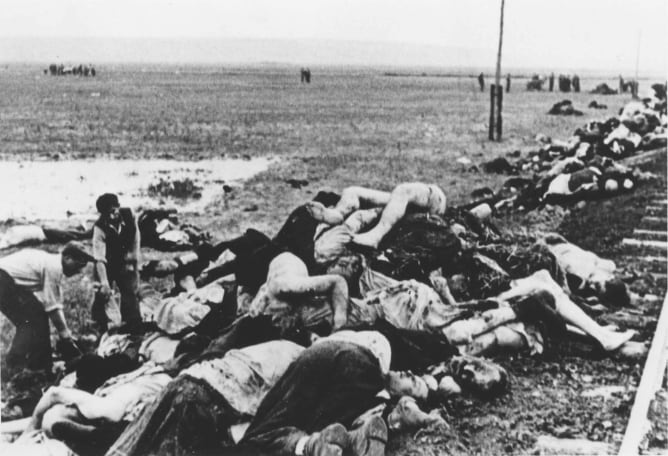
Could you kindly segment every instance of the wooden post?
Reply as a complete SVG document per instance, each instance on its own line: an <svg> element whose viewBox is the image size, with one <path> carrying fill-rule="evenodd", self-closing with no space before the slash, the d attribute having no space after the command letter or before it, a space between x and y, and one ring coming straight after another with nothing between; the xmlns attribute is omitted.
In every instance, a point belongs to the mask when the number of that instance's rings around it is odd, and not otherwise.
<svg viewBox="0 0 668 456"><path fill-rule="evenodd" d="M489 139L494 141L495 133L496 131L496 140L500 142L502 134L502 102L501 71L501 62L503 35L504 13L505 0L501 0L500 21L499 38L496 67L495 82L491 89L491 101L492 105L490 111L490 122ZM496 116L495 114L494 109L495 99L496 101Z"/></svg>
<svg viewBox="0 0 668 456"><path fill-rule="evenodd" d="M496 137L497 141L500 141L502 136L502 117L503 95L503 88L501 84L496 84L497 96L497 108L496 133Z"/></svg>
<svg viewBox="0 0 668 456"><path fill-rule="evenodd" d="M495 85L490 83L490 106L489 129L489 135L488 137L490 141L493 141L495 137L494 135L495 129L495 122L496 118L495 111L496 100L495 93Z"/></svg>

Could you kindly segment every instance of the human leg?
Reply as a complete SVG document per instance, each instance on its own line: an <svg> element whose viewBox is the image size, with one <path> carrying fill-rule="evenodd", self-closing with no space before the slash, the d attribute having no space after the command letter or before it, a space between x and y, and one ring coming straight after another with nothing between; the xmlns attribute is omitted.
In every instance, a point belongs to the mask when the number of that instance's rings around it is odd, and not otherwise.
<svg viewBox="0 0 668 456"><path fill-rule="evenodd" d="M347 226L351 233L357 233L361 231L375 221L376 221L382 210L383 209L379 207L377 208L362 210L358 210L354 212L345 220L344 224Z"/></svg>
<svg viewBox="0 0 668 456"><path fill-rule="evenodd" d="M24 368L36 370L50 370L52 362L51 357L52 351L51 347L49 322L48 317L42 305L33 293L16 285L13 279L4 271L0 270L0 311L15 325L16 331L10 348L7 354L7 364L9 369L13 371L19 370Z"/></svg>
<svg viewBox="0 0 668 456"><path fill-rule="evenodd" d="M607 351L615 350L631 339L636 331L615 332L602 327L574 303L570 299L559 285L552 279L547 271L541 270L526 278L513 281L511 289L499 295L497 299L508 300L519 296L528 295L543 291L550 293L553 297L557 314L568 323L580 329L593 338Z"/></svg>
<svg viewBox="0 0 668 456"><path fill-rule="evenodd" d="M141 316L137 296L137 279L135 271L123 271L116 277L116 282L120 291L120 306L122 321L127 324L137 324L141 322Z"/></svg>
<svg viewBox="0 0 668 456"><path fill-rule="evenodd" d="M405 183L399 185L393 190L389 201L383 210L380 220L373 229L365 233L357 235L353 237L353 242L360 245L377 248L383 238L405 214L409 204L425 210L431 213L442 213L445 209L445 197L440 189L436 186L419 183Z"/></svg>
<svg viewBox="0 0 668 456"><path fill-rule="evenodd" d="M348 216L359 209L363 202L367 205L377 207L382 207L389 203L390 199L390 193L356 186L344 188L339 201L334 208L329 208L320 203L314 202L307 203L307 207L316 220L329 224L334 225L343 223Z"/></svg>

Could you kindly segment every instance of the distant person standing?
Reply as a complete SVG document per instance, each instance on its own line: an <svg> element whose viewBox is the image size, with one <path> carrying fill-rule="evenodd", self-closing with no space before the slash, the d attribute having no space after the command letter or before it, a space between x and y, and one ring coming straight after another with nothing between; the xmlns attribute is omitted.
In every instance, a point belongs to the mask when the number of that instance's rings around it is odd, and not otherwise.
<svg viewBox="0 0 668 456"><path fill-rule="evenodd" d="M96 262L95 273L101 285L101 294L111 296L111 288L115 283L120 291L121 297L120 310L123 323L127 324L132 329L137 328L141 322L141 317L137 297L138 275L138 267L140 252L140 234L135 216L129 208L121 208L116 194L106 193L97 198L96 207L100 215L93 228L93 255ZM104 329L108 322L100 320L99 313L101 309L93 309L98 324Z"/></svg>
<svg viewBox="0 0 668 456"><path fill-rule="evenodd" d="M7 355L7 366L9 371L13 373L23 369L50 371L52 366L52 354L49 319L53 324L58 336L57 349L66 361L80 354L65 319L62 301L61 283L64 277L69 277L79 273L89 261L94 261L92 257L79 242L71 241L63 249L61 254L54 254L35 249L24 249L0 258L0 310L17 328Z"/></svg>
<svg viewBox="0 0 668 456"><path fill-rule="evenodd" d="M581 92L580 91L580 79L578 75L576 73L574 76L573 74L572 81L573 91L577 93Z"/></svg>
<svg viewBox="0 0 668 456"><path fill-rule="evenodd" d="M311 83L311 71L308 67L305 72L305 75L306 83L309 84Z"/></svg>
<svg viewBox="0 0 668 456"><path fill-rule="evenodd" d="M484 74L481 72L478 76L478 81L481 93L482 91L483 93L485 84L484 81Z"/></svg>
<svg viewBox="0 0 668 456"><path fill-rule="evenodd" d="M554 87L555 76L553 72L552 72L549 77L549 91L553 93Z"/></svg>
<svg viewBox="0 0 668 456"><path fill-rule="evenodd" d="M619 93L621 94L626 92L626 88L624 80L622 76L623 75L619 75Z"/></svg>
<svg viewBox="0 0 668 456"><path fill-rule="evenodd" d="M510 92L511 84L511 75L509 74L507 74L506 79L506 91L507 93Z"/></svg>

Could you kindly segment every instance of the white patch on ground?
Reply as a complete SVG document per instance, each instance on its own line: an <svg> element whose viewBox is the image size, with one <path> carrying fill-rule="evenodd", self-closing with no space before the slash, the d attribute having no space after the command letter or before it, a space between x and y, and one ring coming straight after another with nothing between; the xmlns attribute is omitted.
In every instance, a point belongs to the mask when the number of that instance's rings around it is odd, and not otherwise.
<svg viewBox="0 0 668 456"><path fill-rule="evenodd" d="M95 199L102 193L109 192L118 194L122 205L132 207L157 207L161 202L170 207L175 207L182 211L201 211L214 197L222 192L223 181L228 184L241 181L267 169L272 160L265 158L257 158L249 160L231 159L203 160L199 161L153 160L114 160L10 161L0 161L0 193L3 197L0 206L0 221L10 219L43 220L62 220L70 214L95 214ZM148 185L159 182L161 178L175 180L189 178L202 188L200 199L177 200L152 198L147 195Z"/></svg>

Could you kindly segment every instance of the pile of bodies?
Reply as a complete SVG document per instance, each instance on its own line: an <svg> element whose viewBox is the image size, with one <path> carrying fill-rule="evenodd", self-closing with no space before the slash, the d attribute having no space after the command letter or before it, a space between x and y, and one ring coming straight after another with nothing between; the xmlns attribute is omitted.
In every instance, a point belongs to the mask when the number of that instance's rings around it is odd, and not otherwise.
<svg viewBox="0 0 668 456"><path fill-rule="evenodd" d="M603 197L631 191L643 180L652 179L652 175L624 165L621 160L641 152L666 148L668 120L666 116L666 99L665 90L655 90L655 97L629 102L618 114L603 121L593 121L576 130L568 140L555 140L540 134L536 138L541 147L513 163L504 158L498 158L483 165L481 169L511 174L511 171L531 173L530 177L510 177L501 190L479 203L487 205L487 210L523 209L530 210L544 204L566 204L583 200ZM559 109L572 108L572 104L561 102Z"/></svg>
<svg viewBox="0 0 668 456"><path fill-rule="evenodd" d="M176 209L144 209L137 218L137 223L141 238L141 246L168 252L192 249L210 239L210 235L199 228L190 224L180 224L176 214ZM84 223L68 226L60 224L45 225L29 224L18 224L10 226L0 235L0 250L12 247L45 243L54 243L59 244L74 240L92 239L94 229L86 227Z"/></svg>
<svg viewBox="0 0 668 456"><path fill-rule="evenodd" d="M502 367L484 357L509 353L537 354L562 349L564 341L577 337L599 355L633 359L647 350L642 343L631 341L635 333L600 326L585 310L629 305L629 291L615 274L615 265L575 246L559 235L548 235L534 242L506 239L495 226L465 208L447 208L444 192L435 185L408 183L398 185L391 193L358 187L345 188L340 195L324 191L293 211L273 238L251 229L237 238L214 245L205 244L188 254L146 265L144 276L175 274L175 294L163 298L143 284L140 295L143 326L126 333L121 326L103 334L95 354L86 354L69 365L73 373L45 392L30 418L12 426L25 429L19 440L2 451L6 455L47 447L53 453L124 455L173 454L383 455L388 437L403 430L444 424L438 412L427 412L453 395L466 394L493 397L507 391L508 375Z"/></svg>

